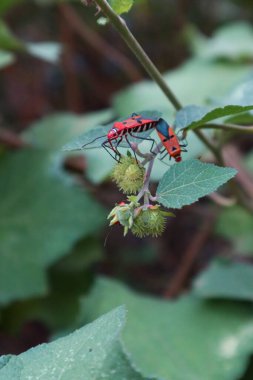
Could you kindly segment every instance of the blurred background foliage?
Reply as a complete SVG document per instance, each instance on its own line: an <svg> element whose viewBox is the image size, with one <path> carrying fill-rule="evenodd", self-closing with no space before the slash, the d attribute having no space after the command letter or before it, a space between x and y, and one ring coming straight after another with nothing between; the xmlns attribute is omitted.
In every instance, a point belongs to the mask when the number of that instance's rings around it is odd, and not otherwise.
<svg viewBox="0 0 253 380"><path fill-rule="evenodd" d="M253 215L235 206L223 209L206 199L176 212L176 218L170 221L162 238L141 240L129 235L123 239L120 227L109 229L106 225L106 214L121 197L109 177L113 163L110 157L100 150L70 155L60 150L63 145L86 130L141 109L159 109L170 123L175 114L161 91L148 77L112 27L98 23L94 7L84 7L79 1L27 0L1 0L0 11L0 246L0 354L17 353L70 331L121 304L126 304L129 311L129 320L123 335L123 343L134 361L145 374L152 373L165 379L236 379L252 379L253 373L250 357L253 352L253 260ZM184 105L191 104L252 104L253 16L251 1L205 0L136 0L133 9L124 17L135 35ZM230 165L239 167L240 179L249 194L253 197L253 140L252 135L226 134L226 138L218 133L213 136L228 148L226 152ZM193 136L189 136L189 157L209 157L207 150ZM252 126L253 116L251 111L232 118L231 122ZM159 163L152 179L157 180L166 169ZM174 303L167 300L176 297Z"/></svg>

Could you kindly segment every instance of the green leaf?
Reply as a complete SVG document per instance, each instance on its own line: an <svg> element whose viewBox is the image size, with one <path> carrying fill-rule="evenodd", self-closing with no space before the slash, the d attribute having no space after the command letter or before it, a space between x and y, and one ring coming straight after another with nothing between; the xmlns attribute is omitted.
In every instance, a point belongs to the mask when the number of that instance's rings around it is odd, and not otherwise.
<svg viewBox="0 0 253 380"><path fill-rule="evenodd" d="M207 100L217 95L221 96L226 95L228 91L251 72L251 66L218 62L209 62L194 58L189 60L178 68L164 74L164 78L182 104L197 104L201 105L206 104ZM123 116L130 114L136 110L141 109L158 109L163 113L163 117L171 124L174 117L174 112L173 108L169 106L168 100L156 84L150 80L145 80L129 87L117 93L113 99L113 103L116 113Z"/></svg>
<svg viewBox="0 0 253 380"><path fill-rule="evenodd" d="M12 355L8 355L0 357L0 380L25 380L30 379L53 380L57 379L68 380L73 379L98 380L102 379L107 380L120 380L124 379L139 380L156 380L145 377L134 367L119 340L121 330L125 322L125 310L122 306L104 315L92 323L63 338L56 340L51 343L38 346L27 351L17 356Z"/></svg>
<svg viewBox="0 0 253 380"><path fill-rule="evenodd" d="M0 196L2 200L0 208L0 238L1 242L0 253L0 302L5 303L18 299L44 294L47 288L47 284L44 272L45 268L67 253L76 241L96 231L103 223L105 217L103 209L83 190L73 185L70 181L64 182L55 177L48 154L37 151L25 151L18 153L6 155L0 163Z"/></svg>
<svg viewBox="0 0 253 380"><path fill-rule="evenodd" d="M64 295L71 294L82 294L86 292L89 285L91 277L90 270L92 266L103 258L103 250L100 242L95 238L86 238L76 244L71 253L63 257L54 264L50 269L49 274L51 289L54 291Z"/></svg>
<svg viewBox="0 0 253 380"><path fill-rule="evenodd" d="M206 298L215 298L232 299L253 301L253 268L250 264L230 262L215 261L204 272L200 274L194 282L194 290L197 295Z"/></svg>
<svg viewBox="0 0 253 380"><path fill-rule="evenodd" d="M68 151L64 152L60 148L70 140L78 139L81 132L89 130L97 125L108 121L111 117L111 113L110 109L92 113L88 113L82 116L78 116L70 113L61 113L48 116L39 121L32 124L31 126L23 135L27 142L40 147L50 149L60 171L62 167L61 163L69 153ZM87 168L85 172L89 180L90 180L94 183L100 183L108 176L114 164L114 162L106 152L102 148L93 150L77 151L76 154L84 154L87 160ZM76 152L71 152L72 156Z"/></svg>
<svg viewBox="0 0 253 380"><path fill-rule="evenodd" d="M203 44L203 40L200 40L200 43L195 45L196 50L194 51L201 57L207 59L213 59L224 58L232 60L247 60L253 58L253 50L252 46L253 36L253 30L252 26L248 23L244 22L229 23L215 31L214 35L210 38L205 38Z"/></svg>
<svg viewBox="0 0 253 380"><path fill-rule="evenodd" d="M246 106L253 104L253 93L252 95L253 78L252 73L245 80L238 84L230 91L228 95L218 100L219 104L226 105L226 104ZM253 111L250 111L236 114L225 119L225 122L230 123L250 125L253 121Z"/></svg>
<svg viewBox="0 0 253 380"><path fill-rule="evenodd" d="M187 139L188 147L187 152L182 152L182 160L184 161L189 160L194 158L198 158L205 155L207 151L206 147L190 129L187 134ZM158 159L155 160L153 169L151 175L151 179L154 181L159 182L162 177L168 169L168 167L172 166L176 163L170 158L168 154L162 161ZM140 145L140 150L146 152L144 151L149 151L150 147L150 143L145 142ZM212 129L207 129L203 131L203 132L207 138L211 138L213 133ZM160 141L156 133L154 133L150 136L153 138L159 143Z"/></svg>
<svg viewBox="0 0 253 380"><path fill-rule="evenodd" d="M44 323L55 333L64 329L69 330L69 326L73 325L79 310L79 300L80 294L85 294L91 283L93 276L94 265L102 258L103 254L101 243L95 236L83 239L77 243L70 253L59 260L47 270L47 276L50 286L50 293L43 297L39 297L15 302L7 306L3 312L3 329L17 333L28 320L38 320Z"/></svg>
<svg viewBox="0 0 253 380"><path fill-rule="evenodd" d="M106 126L98 126L89 131L85 132L79 136L63 146L62 150L65 151L81 150L85 148L86 149L92 149L97 148L102 149L101 143L102 145L103 141L105 141L107 137L106 136L109 130L112 126L112 124L110 124ZM89 147L83 147L87 144L90 144Z"/></svg>
<svg viewBox="0 0 253 380"><path fill-rule="evenodd" d="M117 342L116 341L115 345L108 356L105 361L101 372L101 376L97 380L103 379L104 380L124 380L122 379L129 380L158 380L153 377L149 377L143 376L139 370L132 364L131 360L121 343Z"/></svg>
<svg viewBox="0 0 253 380"><path fill-rule="evenodd" d="M166 207L171 208L180 208L186 205L192 204L200 198L211 193L230 179L236 175L236 169L220 167L209 163L203 163L198 160L193 159L193 160L184 161L173 165L163 176L158 186L157 193L157 201Z"/></svg>
<svg viewBox="0 0 253 380"><path fill-rule="evenodd" d="M237 114L248 111L253 109L253 105L246 106L232 105L228 105L224 107L212 108L196 106L197 105L190 105L183 108L177 112L176 116L175 123L174 122L176 128L186 128L193 129L199 126L212 121L223 117Z"/></svg>
<svg viewBox="0 0 253 380"><path fill-rule="evenodd" d="M59 149L70 140L78 137L82 132L93 128L97 125L111 118L111 111L107 109L101 111L89 113L80 116L70 113L59 113L47 116L32 124L22 135L28 143L30 143L39 147L54 151L54 152Z"/></svg>
<svg viewBox="0 0 253 380"><path fill-rule="evenodd" d="M253 103L253 96L252 92L253 80L253 76L251 72L251 75L248 77L243 81L235 86L229 93L226 97L222 99L223 104L229 104L245 106L252 105Z"/></svg>
<svg viewBox="0 0 253 380"><path fill-rule="evenodd" d="M55 63L59 61L60 55L62 51L61 44L54 42L48 42L26 43L15 37L6 24L0 19L0 49L5 50L15 51L22 52L26 52L32 55L37 58L42 59L46 61L51 63Z"/></svg>
<svg viewBox="0 0 253 380"><path fill-rule="evenodd" d="M0 50L0 69L2 69L11 64L15 61L15 57L12 53L8 52L7 52Z"/></svg>
<svg viewBox="0 0 253 380"><path fill-rule="evenodd" d="M229 117L224 120L225 123L233 124L246 125L251 125L253 122L253 114L250 112L245 112L247 113L243 113L237 114L234 116Z"/></svg>
<svg viewBox="0 0 253 380"><path fill-rule="evenodd" d="M104 368L108 356L110 361L111 350L115 350L115 346L125 321L125 309L120 307L101 317L94 322L84 327L65 337L48 344L42 344L17 356L7 357L6 363L2 365L0 372L0 380L21 380L32 379L51 380L60 379L64 380L75 379L82 379L89 380L102 378L103 371L108 379L108 370L113 371L110 365ZM117 369L117 363L112 363Z"/></svg>
<svg viewBox="0 0 253 380"><path fill-rule="evenodd" d="M125 13L129 11L133 5L133 0L109 0L109 3L113 9L117 14L120 14Z"/></svg>
<svg viewBox="0 0 253 380"><path fill-rule="evenodd" d="M253 228L253 217L251 213L246 211L240 207L236 206L230 208L224 209L217 220L216 229L216 233L230 240L233 244L235 250L239 253L249 255L253 255L253 236L252 232Z"/></svg>
<svg viewBox="0 0 253 380"><path fill-rule="evenodd" d="M0 15L1 15L9 9L14 6L18 4L23 2L25 0L1 0L0 5Z"/></svg>
<svg viewBox="0 0 253 380"><path fill-rule="evenodd" d="M8 27L4 22L4 21L0 19L0 49L6 50L23 51L25 50L24 45L18 38L14 36Z"/></svg>
<svg viewBox="0 0 253 380"><path fill-rule="evenodd" d="M127 350L138 367L145 373L151 373L165 380L181 380L185 379L204 380L237 380L246 368L248 358L253 349L253 319L251 306L246 304L227 302L205 302L193 296L188 296L172 302L167 301L136 294L116 282L103 279L98 281L88 299L84 299L82 303L82 317L80 317L80 324L84 320L89 321L102 313L123 302L128 308L128 319L126 327L123 332L123 342Z"/></svg>

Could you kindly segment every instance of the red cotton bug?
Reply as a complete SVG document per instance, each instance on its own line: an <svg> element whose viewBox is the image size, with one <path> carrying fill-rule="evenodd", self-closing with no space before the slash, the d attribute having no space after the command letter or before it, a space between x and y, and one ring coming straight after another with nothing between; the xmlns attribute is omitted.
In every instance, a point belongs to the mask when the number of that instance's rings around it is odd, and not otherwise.
<svg viewBox="0 0 253 380"><path fill-rule="evenodd" d="M168 132L169 138L166 137L159 132L157 130L158 135L162 142L165 149L170 156L174 158L176 162L180 162L182 160L181 153L181 147L179 143L178 139L172 128L169 125L168 130Z"/></svg>
<svg viewBox="0 0 253 380"><path fill-rule="evenodd" d="M95 139L82 146L82 148L89 148L102 146L116 161L120 161L121 154L118 149L119 146L124 147L130 147L132 150L131 142L141 140L147 140L152 142L150 150L151 153L155 143L155 139L147 137L155 128L162 142L165 149L162 153L166 150L166 156L168 152L171 157L175 158L176 162L181 161L181 147L184 145L180 145L177 137L173 130L161 116L161 112L148 111L144 111L139 113L134 113L129 117L121 121L115 121L109 131L107 126L102 128L107 128L107 132L106 134ZM103 142L96 146L94 146L94 141L107 137Z"/></svg>
<svg viewBox="0 0 253 380"><path fill-rule="evenodd" d="M152 145L150 150L152 153L152 149L155 143L154 139L148 137L149 135L156 126L160 119L161 113L159 112L152 112L147 111L138 113L139 114L134 113L126 119L120 121L116 121L111 125L108 131L108 126L103 128L104 132L107 128L107 133L104 135L98 137L93 140L82 146L82 148L88 149L97 147L102 146L116 161L120 161L121 154L118 149L119 146L124 147L130 147L132 150L131 142L139 142L145 140L151 141ZM106 138L102 143L94 144L98 140L102 138ZM111 153L112 151L114 155Z"/></svg>
<svg viewBox="0 0 253 380"><path fill-rule="evenodd" d="M161 141L165 149L160 153L162 153L166 152L165 156L160 159L163 159L167 154L168 153L170 157L174 158L176 162L180 162L182 160L181 153L181 152L185 152L188 150L182 149L188 145L184 144L180 144L178 136L177 136L172 127L167 124L162 118L157 125L156 130Z"/></svg>

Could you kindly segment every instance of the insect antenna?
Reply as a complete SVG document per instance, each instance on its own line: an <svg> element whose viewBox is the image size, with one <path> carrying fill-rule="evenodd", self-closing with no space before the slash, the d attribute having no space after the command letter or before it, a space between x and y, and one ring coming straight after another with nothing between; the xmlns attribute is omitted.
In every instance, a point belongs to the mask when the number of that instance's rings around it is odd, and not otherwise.
<svg viewBox="0 0 253 380"><path fill-rule="evenodd" d="M107 135L104 135L100 136L89 142L81 146L81 148L83 148L95 142L96 140L107 137ZM92 147L88 148L85 149L92 149Z"/></svg>

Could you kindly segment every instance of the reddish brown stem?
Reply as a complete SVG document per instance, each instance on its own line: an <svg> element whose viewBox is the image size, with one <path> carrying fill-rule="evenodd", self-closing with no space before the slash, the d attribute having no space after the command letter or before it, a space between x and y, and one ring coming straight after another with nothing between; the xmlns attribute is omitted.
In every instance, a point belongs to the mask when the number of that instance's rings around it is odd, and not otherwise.
<svg viewBox="0 0 253 380"><path fill-rule="evenodd" d="M59 6L61 11L69 26L87 43L101 55L107 59L115 63L120 68L124 71L131 81L138 81L144 78L143 77L139 69L125 56L113 47L97 33L89 28L70 5L66 4L60 4Z"/></svg>
<svg viewBox="0 0 253 380"><path fill-rule="evenodd" d="M179 266L178 270L174 276L171 280L167 289L165 290L164 295L165 298L170 298L174 297L178 295L182 289L195 261L199 254L202 248L209 236L213 228L215 217L213 213L212 215L206 218L201 229L199 229L197 233L192 239Z"/></svg>
<svg viewBox="0 0 253 380"><path fill-rule="evenodd" d="M74 39L74 35L68 24L66 23L65 16L65 12L60 4L59 6L60 20L60 25L61 39L65 47L62 58L62 63L65 79L65 96L66 102L68 109L74 112L82 112L82 100L81 89L79 85L79 81L74 68L74 62L75 50L73 46L75 42Z"/></svg>

